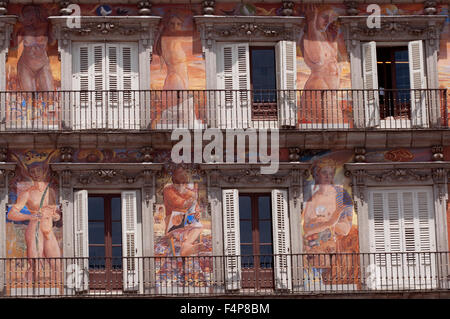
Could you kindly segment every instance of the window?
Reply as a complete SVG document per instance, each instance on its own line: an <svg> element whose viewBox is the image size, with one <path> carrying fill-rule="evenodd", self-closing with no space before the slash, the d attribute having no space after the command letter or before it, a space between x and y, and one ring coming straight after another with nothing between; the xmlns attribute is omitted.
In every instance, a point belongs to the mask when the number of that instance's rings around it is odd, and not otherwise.
<svg viewBox="0 0 450 319"><path fill-rule="evenodd" d="M377 283L375 288L380 289L413 288L431 288L432 285L436 285L436 266L434 258L430 255L423 253L436 251L435 221L431 187L429 188L409 187L411 188L374 188L369 190L369 230L370 252L375 254L372 259L377 269Z"/></svg>
<svg viewBox="0 0 450 319"><path fill-rule="evenodd" d="M243 288L264 288L273 287L273 255L272 232L271 194L263 194L239 194L240 230L240 243L241 255L242 281Z"/></svg>
<svg viewBox="0 0 450 319"><path fill-rule="evenodd" d="M106 289L111 290L118 289L122 289L122 247L121 202L120 194L96 195L88 195L88 213L89 257L90 255L89 264L91 289Z"/></svg>
<svg viewBox="0 0 450 319"><path fill-rule="evenodd" d="M138 91L139 87L137 53L137 44L133 43L74 43L72 88L76 91L74 96L75 108L72 121L77 129L102 128L123 128L127 129L138 128L140 115Z"/></svg>
<svg viewBox="0 0 450 319"><path fill-rule="evenodd" d="M280 41L272 46L251 46L247 43L219 43L217 54L217 89L222 90L219 98L220 102L218 115L220 127L231 128L244 128L255 127L255 121L270 120L278 120L279 126L288 127L296 125L296 95L295 91L296 85L296 46L294 41Z"/></svg>
<svg viewBox="0 0 450 319"><path fill-rule="evenodd" d="M138 225L137 220L137 191L124 191L120 193L103 195L89 194L87 190L81 190L74 193L74 224L75 252L76 262L79 269L89 273L89 278L85 278L83 282L76 282L75 290L84 291L90 289L118 289L122 286L124 290L136 290L138 286L138 261L134 258L140 254Z"/></svg>
<svg viewBox="0 0 450 319"><path fill-rule="evenodd" d="M365 116L366 126L395 125L395 120L412 122L408 125L424 127L428 125L428 112L425 101L426 93L426 86L423 45L421 40L409 42L406 47L382 47L380 43L373 41L362 44L362 58L363 73L365 108ZM389 122L380 123L380 120L389 119ZM406 127L404 123L396 127Z"/></svg>
<svg viewBox="0 0 450 319"><path fill-rule="evenodd" d="M277 119L276 69L275 66L275 51L274 47L250 47L250 71L252 98L252 120L258 119L262 120L267 119Z"/></svg>
<svg viewBox="0 0 450 319"><path fill-rule="evenodd" d="M380 116L382 120L388 117L410 119L410 77L408 53L408 49L406 45L403 47L377 47L377 62L378 82L380 102Z"/></svg>
<svg viewBox="0 0 450 319"><path fill-rule="evenodd" d="M273 189L270 194L241 193L236 189L223 190L222 196L224 220L224 243L226 278L226 287L230 290L252 287L252 288L273 287L277 289L290 289L291 285L290 279L291 275L290 256L289 221L287 205L287 190Z"/></svg>

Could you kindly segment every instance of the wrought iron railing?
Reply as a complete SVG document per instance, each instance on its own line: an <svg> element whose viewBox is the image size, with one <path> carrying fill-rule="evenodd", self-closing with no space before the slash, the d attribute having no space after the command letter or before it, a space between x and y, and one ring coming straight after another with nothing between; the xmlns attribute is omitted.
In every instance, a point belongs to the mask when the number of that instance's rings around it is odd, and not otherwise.
<svg viewBox="0 0 450 319"><path fill-rule="evenodd" d="M403 252L399 253L353 253L232 256L148 257L108 258L100 257L78 258L12 258L0 259L0 287L1 297L35 297L102 296L106 297L135 295L140 296L224 296L233 295L262 296L320 294L390 293L395 292L450 292L450 252Z"/></svg>
<svg viewBox="0 0 450 319"><path fill-rule="evenodd" d="M448 89L393 90L383 89L374 90L340 89L338 90L155 90L109 91L1 92L0 93L0 131L53 131L112 130L169 130L177 128L199 129L212 128L230 129L237 128L317 130L416 129L440 129L449 127L448 110Z"/></svg>

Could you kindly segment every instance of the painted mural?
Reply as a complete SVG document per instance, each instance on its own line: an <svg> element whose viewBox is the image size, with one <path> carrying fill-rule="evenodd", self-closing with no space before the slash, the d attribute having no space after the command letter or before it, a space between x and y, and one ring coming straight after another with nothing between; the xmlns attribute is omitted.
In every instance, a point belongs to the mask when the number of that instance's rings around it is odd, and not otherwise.
<svg viewBox="0 0 450 319"><path fill-rule="evenodd" d="M206 184L203 175L193 166L188 167L183 165L165 164L163 170L157 179L156 198L156 208L154 215L155 256L160 257L157 261L156 267L157 287L171 287L175 286L188 287L203 287L209 285L212 268L211 258L174 258L172 257L211 256L212 250L211 218L207 208ZM158 162L166 162L171 153L160 153Z"/></svg>
<svg viewBox="0 0 450 319"><path fill-rule="evenodd" d="M172 123L178 119L194 128L202 128L203 124L199 118L205 118L205 105L201 103L206 98L199 92L192 91L180 93L171 90L200 90L205 89L205 68L201 48L199 33L194 30L193 16L201 11L199 6L162 6L152 8L154 14L161 15L162 21L155 40L153 59L151 65L151 90L165 90L165 92L155 91L154 102L156 117L153 123L153 128Z"/></svg>
<svg viewBox="0 0 450 319"><path fill-rule="evenodd" d="M43 283L53 283L52 288L62 283L60 262L55 260L47 261L42 260L38 262L29 260L26 258L51 258L62 257L62 218L58 203L58 181L50 174L49 163L53 161L57 154L56 150L25 150L10 152L10 160L16 162L18 166L14 176L9 182L9 204L6 219L6 249L8 258L20 258L15 261L14 272L7 272L10 285L9 288L31 288L32 282L38 280ZM8 264L9 268L14 265ZM21 283L20 287L17 282Z"/></svg>
<svg viewBox="0 0 450 319"><path fill-rule="evenodd" d="M330 253L359 253L357 222L357 217L354 210L349 179L344 176L343 164L352 161L353 152L345 151L332 152L326 151L309 158L303 158L302 160L310 160L312 164L310 176L306 182L306 194L304 200L305 204L301 215L303 252L311 254L304 259L305 270L304 277L306 285L313 285L315 281L324 284L341 284L358 283L355 270L359 267L358 259L354 254L343 255L334 260L330 259Z"/></svg>
<svg viewBox="0 0 450 319"><path fill-rule="evenodd" d="M432 153L431 148L394 148L392 149L368 149L366 153L366 161L369 162L427 162L432 160Z"/></svg>

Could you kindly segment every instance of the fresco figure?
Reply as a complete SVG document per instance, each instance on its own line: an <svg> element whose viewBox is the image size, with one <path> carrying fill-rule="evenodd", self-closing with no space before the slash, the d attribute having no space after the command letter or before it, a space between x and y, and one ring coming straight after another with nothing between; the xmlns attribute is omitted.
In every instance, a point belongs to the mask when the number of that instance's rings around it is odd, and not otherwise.
<svg viewBox="0 0 450 319"><path fill-rule="evenodd" d="M338 245L338 237L348 235L352 227L353 209L353 203L351 198L347 191L342 187L334 184L334 180L336 172L336 163L333 159L323 158L313 163L312 172L315 184L312 190L312 196L307 202L302 213L303 223L303 238L304 252L311 255L306 258L306 265L311 268L321 271L330 269L332 263L328 255L315 255L313 254L331 253L335 253L339 252Z"/></svg>
<svg viewBox="0 0 450 319"><path fill-rule="evenodd" d="M320 6L308 5L305 14L307 21L307 29L300 43L306 65L310 68L311 73L304 86L304 90L312 90L303 92L301 99L301 103L299 119L304 123L342 123L342 111L337 104L335 92L326 91L322 92L313 90L335 90L339 89L340 81L340 68L338 62L338 32L336 24L337 15L329 6Z"/></svg>
<svg viewBox="0 0 450 319"><path fill-rule="evenodd" d="M181 125L197 128L203 124L197 119L195 107L196 102L193 97L191 92L177 92L177 90L189 90L188 53L185 51L186 41L192 41L192 30L187 30L184 25L185 21L181 15L169 11L165 16L159 34L155 43L155 52L160 57L161 69L165 64L167 72L162 89L160 101L161 105L160 123Z"/></svg>
<svg viewBox="0 0 450 319"><path fill-rule="evenodd" d="M186 256L194 255L200 250L202 243L195 243L201 234L204 227L200 222L200 210L198 200L198 183L189 183L189 177L185 170L181 167L177 167L173 172L172 178L172 182L164 186L163 193L163 197L166 215L165 218L166 236L173 253L175 252L174 245L174 240L178 241L181 245L180 256Z"/></svg>
<svg viewBox="0 0 450 319"><path fill-rule="evenodd" d="M54 40L51 39L50 25L42 14L41 8L37 5L25 5L22 10L22 14L20 18L21 25L13 39L17 39L17 45L22 44L23 48L17 66L18 77L20 88L24 91L54 91L54 84L50 66L49 58L47 54L47 45Z"/></svg>
<svg viewBox="0 0 450 319"><path fill-rule="evenodd" d="M28 225L25 232L25 240L27 249L26 254L28 258L57 258L61 257L61 252L55 235L53 231L53 222L57 221L61 218L58 206L56 204L56 195L50 181L46 181L49 170L48 161L51 157L50 154L45 162L37 162L30 164L26 169L18 157L14 156L22 169L22 176L31 178L31 182L29 186L18 191L16 203L11 208L7 215L8 220L17 222L28 221ZM26 278L29 282L36 276L40 266L32 260L29 260L29 266L26 273ZM59 260L51 260L50 265L53 270L58 271L60 263ZM28 208L29 214L25 214L21 212L24 207Z"/></svg>

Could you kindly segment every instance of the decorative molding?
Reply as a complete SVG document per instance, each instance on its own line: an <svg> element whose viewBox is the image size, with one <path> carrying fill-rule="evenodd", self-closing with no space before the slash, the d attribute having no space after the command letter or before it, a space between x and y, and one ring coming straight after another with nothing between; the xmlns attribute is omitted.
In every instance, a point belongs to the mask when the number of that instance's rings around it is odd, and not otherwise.
<svg viewBox="0 0 450 319"><path fill-rule="evenodd" d="M74 184L89 185L109 185L120 184L135 185L140 181L143 186L148 188L153 186L153 175L162 168L162 164L148 163L50 163L51 168L54 172L59 173L62 178L62 187L69 187Z"/></svg>
<svg viewBox="0 0 450 319"><path fill-rule="evenodd" d="M282 11L283 16L292 16L294 12L294 5L295 7L294 1L288 0L283 0L282 3L282 8L281 13Z"/></svg>
<svg viewBox="0 0 450 319"><path fill-rule="evenodd" d="M89 36L95 37L96 40L123 40L123 36L131 37L135 40L141 40L144 46L151 47L153 43L161 17L157 16L143 16L83 16L79 17L80 21L80 27L67 27L67 21L72 17L64 16L51 16L47 19L52 23L55 36L63 47L68 45L71 40L84 40Z"/></svg>
<svg viewBox="0 0 450 319"><path fill-rule="evenodd" d="M444 149L442 145L434 145L436 146L432 146L432 157L433 161L443 161L444 159Z"/></svg>
<svg viewBox="0 0 450 319"><path fill-rule="evenodd" d="M146 147L142 147L140 151L140 158L141 162L145 162L150 163L153 161L153 148L149 146L144 146Z"/></svg>
<svg viewBox="0 0 450 319"><path fill-rule="evenodd" d="M138 2L137 6L139 10L138 11L139 15L144 16L150 16L151 14L151 5L150 1L146 0L143 0Z"/></svg>
<svg viewBox="0 0 450 319"><path fill-rule="evenodd" d="M431 0L431 1L429 0L424 2L424 14L429 15L435 15L437 12L437 1Z"/></svg>
<svg viewBox="0 0 450 319"><path fill-rule="evenodd" d="M66 147L61 147L60 150L60 162L72 162L73 160L73 153L74 151L72 147L68 146Z"/></svg>
<svg viewBox="0 0 450 319"><path fill-rule="evenodd" d="M215 7L215 1L213 0L204 0L202 3L202 10L204 15L214 15Z"/></svg>
<svg viewBox="0 0 450 319"><path fill-rule="evenodd" d="M68 16L72 14L72 10L67 7L71 4L71 1L69 0L60 0L59 3L60 11L59 11L61 16Z"/></svg>
<svg viewBox="0 0 450 319"><path fill-rule="evenodd" d="M359 3L355 1L344 1L344 3L346 7L346 11L347 15L351 16L355 16L359 14L359 10L358 9Z"/></svg>
<svg viewBox="0 0 450 319"><path fill-rule="evenodd" d="M6 162L8 157L8 148L4 147L0 147L0 162Z"/></svg>
<svg viewBox="0 0 450 319"><path fill-rule="evenodd" d="M200 33L203 45L203 47L211 48L214 41L235 41L260 42L288 40L294 41L302 29L305 17L275 16L194 16L194 20Z"/></svg>
<svg viewBox="0 0 450 319"><path fill-rule="evenodd" d="M6 50L9 48L11 37L12 32L15 24L18 18L14 15L0 15L0 51Z"/></svg>
<svg viewBox="0 0 450 319"><path fill-rule="evenodd" d="M0 15L6 15L7 13L7 9L9 2L9 0L4 0L0 1Z"/></svg>
<svg viewBox="0 0 450 319"><path fill-rule="evenodd" d="M289 150L289 161L292 162L296 162L300 161L301 149L297 147L290 147Z"/></svg>
<svg viewBox="0 0 450 319"><path fill-rule="evenodd" d="M0 189L3 188L7 187L6 180L7 182L7 178L12 178L16 175L15 174L16 163L9 163L4 162L6 163L0 163Z"/></svg>
<svg viewBox="0 0 450 319"><path fill-rule="evenodd" d="M366 155L366 149L363 147L356 147L354 150L355 155L354 158L354 162L361 163L366 162L366 158L365 153Z"/></svg>
<svg viewBox="0 0 450 319"><path fill-rule="evenodd" d="M440 15L399 15L395 16L380 16L381 24L381 28L369 28L367 21L367 16L340 16L339 21L344 30L344 36L348 47L354 46L361 41L400 41L427 40L431 46L438 46L440 35L443 29L446 16Z"/></svg>

